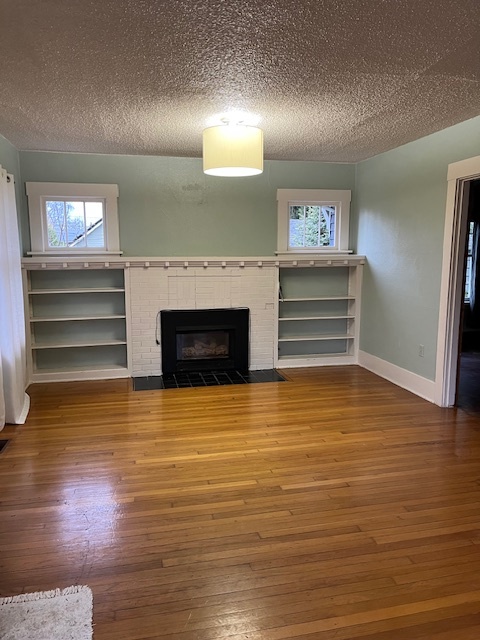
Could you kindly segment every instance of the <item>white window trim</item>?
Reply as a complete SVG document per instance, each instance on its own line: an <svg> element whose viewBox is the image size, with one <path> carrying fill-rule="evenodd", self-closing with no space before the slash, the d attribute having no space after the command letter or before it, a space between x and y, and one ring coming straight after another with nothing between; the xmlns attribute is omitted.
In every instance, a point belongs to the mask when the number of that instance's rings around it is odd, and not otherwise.
<svg viewBox="0 0 480 640"><path fill-rule="evenodd" d="M277 189L278 215L277 240L277 254L289 254L296 253L300 254L351 253L349 249L349 223L350 213L351 191L347 190L301 189ZM288 244L289 228L289 207L294 204L329 205L336 205L335 238L335 246L323 247L295 248L289 248Z"/></svg>
<svg viewBox="0 0 480 640"><path fill-rule="evenodd" d="M119 190L117 184L62 183L44 182L26 182L26 191L28 199L29 218L31 241L31 250L27 255L92 255L121 254L120 247L118 213L118 202ZM54 248L48 246L48 239L45 208L46 201L54 198L102 199L105 204L105 249L83 247L79 248L62 247Z"/></svg>

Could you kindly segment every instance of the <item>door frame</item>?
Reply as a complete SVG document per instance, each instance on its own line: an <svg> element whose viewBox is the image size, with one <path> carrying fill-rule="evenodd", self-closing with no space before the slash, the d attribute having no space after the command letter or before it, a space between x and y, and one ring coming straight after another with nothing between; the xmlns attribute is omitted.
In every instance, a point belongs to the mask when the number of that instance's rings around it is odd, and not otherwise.
<svg viewBox="0 0 480 640"><path fill-rule="evenodd" d="M480 177L480 156L464 160L448 165L446 209L444 235L438 331L434 401L438 405L445 407L453 406L455 402L460 329L461 301L463 301L463 264L466 221L463 214L469 181Z"/></svg>

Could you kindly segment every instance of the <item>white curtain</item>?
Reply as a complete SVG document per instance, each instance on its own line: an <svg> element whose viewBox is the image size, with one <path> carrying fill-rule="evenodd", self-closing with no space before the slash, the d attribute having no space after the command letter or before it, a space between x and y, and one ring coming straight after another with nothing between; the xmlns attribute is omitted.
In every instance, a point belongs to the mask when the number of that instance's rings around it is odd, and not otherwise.
<svg viewBox="0 0 480 640"><path fill-rule="evenodd" d="M21 257L15 196L14 178L0 166L0 431L6 423L21 424L25 422L29 408L29 396L25 393L26 379L26 358L24 306L22 288Z"/></svg>

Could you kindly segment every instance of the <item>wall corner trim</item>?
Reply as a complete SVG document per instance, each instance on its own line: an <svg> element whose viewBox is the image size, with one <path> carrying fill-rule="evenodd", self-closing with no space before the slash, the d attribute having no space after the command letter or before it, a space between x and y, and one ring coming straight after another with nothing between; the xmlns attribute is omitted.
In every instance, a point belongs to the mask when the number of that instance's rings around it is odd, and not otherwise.
<svg viewBox="0 0 480 640"><path fill-rule="evenodd" d="M435 404L435 385L434 381L425 378L366 352L359 350L358 363L360 366L430 402Z"/></svg>

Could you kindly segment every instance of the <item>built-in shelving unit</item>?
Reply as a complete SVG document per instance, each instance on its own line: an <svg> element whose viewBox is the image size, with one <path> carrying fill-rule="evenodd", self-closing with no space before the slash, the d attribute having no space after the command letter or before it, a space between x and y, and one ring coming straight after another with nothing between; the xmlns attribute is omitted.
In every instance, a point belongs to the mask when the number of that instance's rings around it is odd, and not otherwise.
<svg viewBox="0 0 480 640"><path fill-rule="evenodd" d="M317 366L324 364L352 364L358 361L358 342L361 284L363 258L352 257L340 264L329 261L310 264L304 262L296 265L279 266L279 309L278 332L278 352L277 367Z"/></svg>
<svg viewBox="0 0 480 640"><path fill-rule="evenodd" d="M275 367L298 367L328 364L354 364L358 362L358 347L362 269L366 257L350 254L304 254L259 257L176 257L64 256L33 256L22 260L25 298L29 376L31 382L117 378L146 373L155 375L152 361L159 356L155 330L155 318L159 310L170 306L168 277L174 279L200 270L220 280L223 274L231 280L230 270L234 269L237 278L261 272L267 276L254 300L261 299L260 307L268 312L258 327L251 326L251 344ZM136 295L131 305L130 282L156 283L151 301L147 294ZM254 286L250 277L247 287ZM159 281L164 289L159 291Z"/></svg>
<svg viewBox="0 0 480 640"><path fill-rule="evenodd" d="M26 304L28 312L27 340L29 344L29 363L32 382L129 377L127 326L128 308L126 298L126 270L118 267L94 269L77 266L70 268L53 268L49 264L49 268L25 269Z"/></svg>

